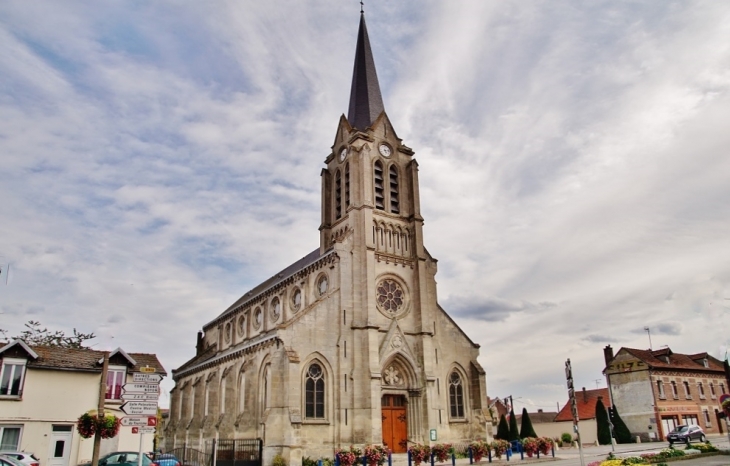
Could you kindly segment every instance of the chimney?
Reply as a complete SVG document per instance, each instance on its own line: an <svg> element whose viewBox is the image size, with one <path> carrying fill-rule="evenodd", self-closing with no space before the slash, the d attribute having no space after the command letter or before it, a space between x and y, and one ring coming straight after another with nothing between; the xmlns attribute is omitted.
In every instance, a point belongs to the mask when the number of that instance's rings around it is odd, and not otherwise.
<svg viewBox="0 0 730 466"><path fill-rule="evenodd" d="M604 348L604 357L606 365L607 366L608 366L610 362L614 357L612 346L608 345Z"/></svg>
<svg viewBox="0 0 730 466"><path fill-rule="evenodd" d="M196 350L196 355L200 355L202 352L204 348L203 347L203 332L199 331L197 335Z"/></svg>
<svg viewBox="0 0 730 466"><path fill-rule="evenodd" d="M586 388L584 387L582 387L583 397L584 403L587 403L587 395Z"/></svg>

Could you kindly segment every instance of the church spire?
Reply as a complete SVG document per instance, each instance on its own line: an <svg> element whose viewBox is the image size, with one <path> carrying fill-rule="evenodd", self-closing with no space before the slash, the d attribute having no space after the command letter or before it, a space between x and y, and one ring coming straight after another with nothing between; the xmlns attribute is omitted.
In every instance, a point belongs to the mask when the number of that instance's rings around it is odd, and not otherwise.
<svg viewBox="0 0 730 466"><path fill-rule="evenodd" d="M369 127L384 109L383 103L365 22L364 15L361 13L354 65L348 116L348 120L351 126L359 130L364 130Z"/></svg>

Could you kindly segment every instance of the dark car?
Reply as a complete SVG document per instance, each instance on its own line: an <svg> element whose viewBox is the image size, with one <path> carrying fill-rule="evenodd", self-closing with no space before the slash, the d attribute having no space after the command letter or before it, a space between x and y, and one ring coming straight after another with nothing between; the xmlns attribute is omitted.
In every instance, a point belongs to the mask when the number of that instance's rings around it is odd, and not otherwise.
<svg viewBox="0 0 730 466"><path fill-rule="evenodd" d="M667 435L667 439L670 445L676 442L679 443L685 443L689 444L692 440L698 440L701 442L705 442L705 435L703 431L699 426L693 425L682 425L678 426Z"/></svg>
<svg viewBox="0 0 730 466"><path fill-rule="evenodd" d="M139 454L138 452L125 451L123 452L113 452L104 456L99 459L99 466L138 466ZM142 457L142 466L151 466L152 460L147 455L143 454ZM79 464L79 466L90 466L91 462Z"/></svg>

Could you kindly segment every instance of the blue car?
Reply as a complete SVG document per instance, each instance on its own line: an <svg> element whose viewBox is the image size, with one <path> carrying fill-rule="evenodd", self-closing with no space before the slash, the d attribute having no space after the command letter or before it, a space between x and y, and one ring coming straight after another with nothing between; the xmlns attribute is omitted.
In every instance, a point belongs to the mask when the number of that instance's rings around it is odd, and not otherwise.
<svg viewBox="0 0 730 466"><path fill-rule="evenodd" d="M179 460L172 454L156 454L153 460L152 466L181 466Z"/></svg>

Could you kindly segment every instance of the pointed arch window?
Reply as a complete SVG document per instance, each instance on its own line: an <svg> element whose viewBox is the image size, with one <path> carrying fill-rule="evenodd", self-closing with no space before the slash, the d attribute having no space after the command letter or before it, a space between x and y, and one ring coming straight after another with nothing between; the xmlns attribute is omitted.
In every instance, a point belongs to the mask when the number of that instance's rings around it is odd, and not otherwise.
<svg viewBox="0 0 730 466"><path fill-rule="evenodd" d="M395 165L391 165L389 169L389 175L390 197L390 209L391 213L399 213L399 192L398 173L397 169Z"/></svg>
<svg viewBox="0 0 730 466"><path fill-rule="evenodd" d="M324 375L321 364L315 362L310 365L306 374L305 390L306 394L305 409L305 417L308 419L325 419L325 388Z"/></svg>
<svg viewBox="0 0 730 466"><path fill-rule="evenodd" d="M342 218L342 180L341 173L338 169L335 176L335 213L336 219Z"/></svg>
<svg viewBox="0 0 730 466"><path fill-rule="evenodd" d="M449 378L449 393L450 417L454 419L464 419L464 390L461 375L454 369Z"/></svg>
<svg viewBox="0 0 730 466"><path fill-rule="evenodd" d="M345 206L346 208L350 206L350 174L349 161L345 166L344 174L345 182L344 180L345 188Z"/></svg>
<svg viewBox="0 0 730 466"><path fill-rule="evenodd" d="M383 166L380 161L376 161L374 165L374 179L375 201L375 208L381 210L385 210L384 193L384 179Z"/></svg>

